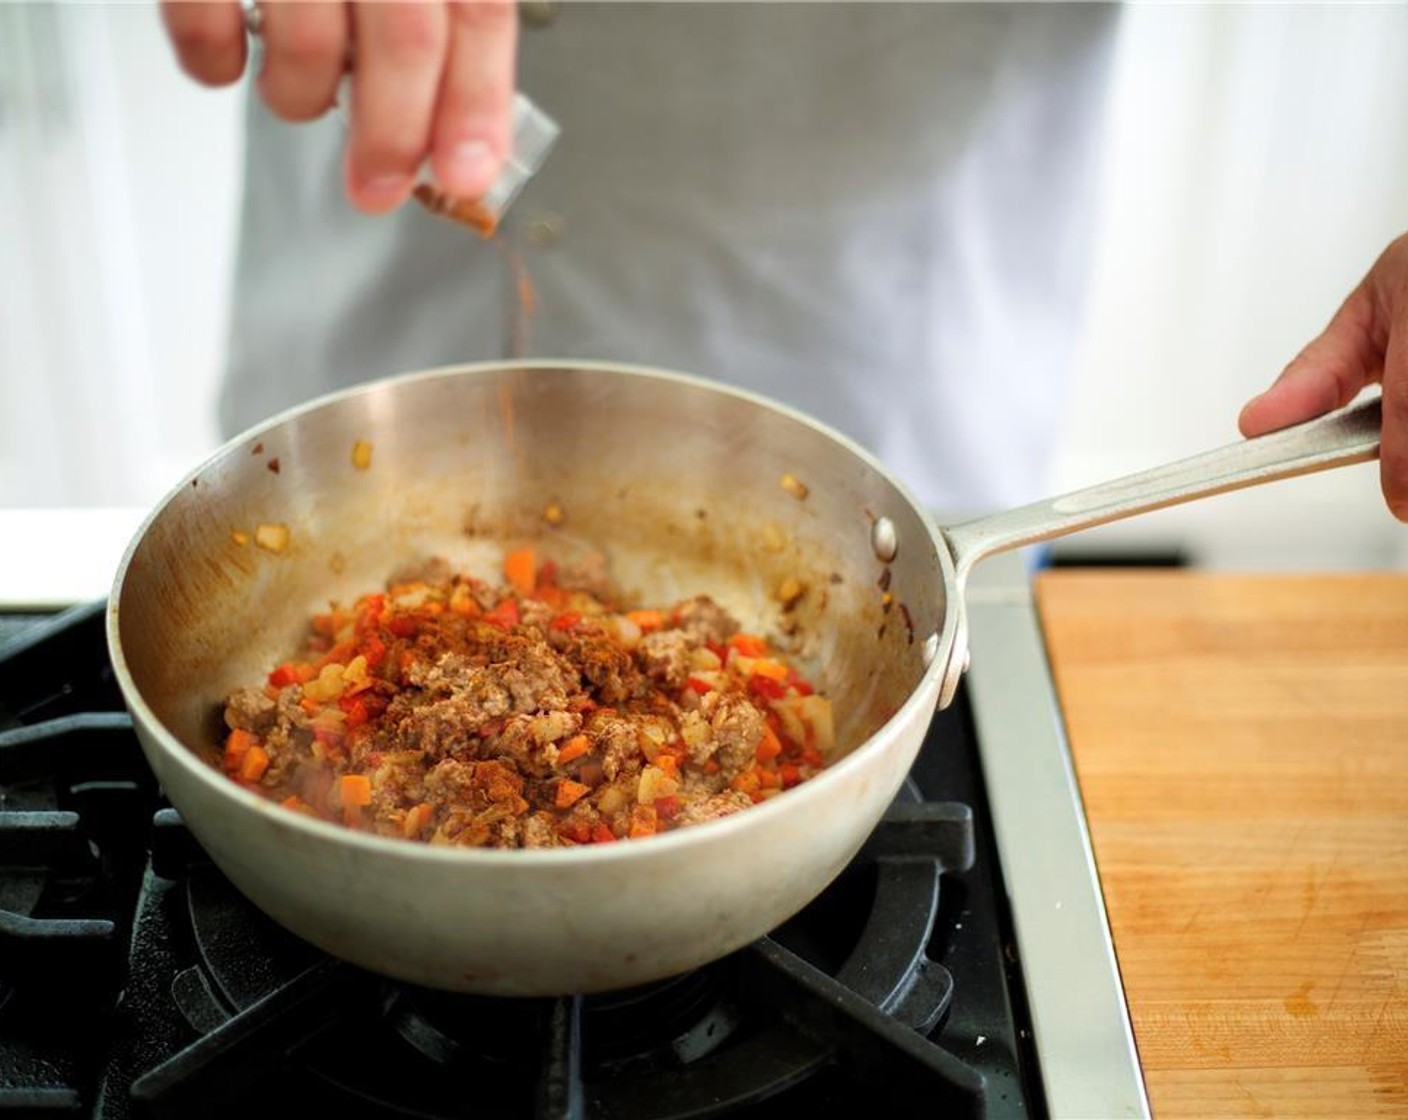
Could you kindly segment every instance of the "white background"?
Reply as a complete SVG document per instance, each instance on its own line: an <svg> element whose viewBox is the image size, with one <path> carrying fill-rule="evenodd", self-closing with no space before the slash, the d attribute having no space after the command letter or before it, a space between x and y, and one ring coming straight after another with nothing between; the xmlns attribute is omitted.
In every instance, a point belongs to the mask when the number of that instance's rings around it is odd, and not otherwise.
<svg viewBox="0 0 1408 1120"><path fill-rule="evenodd" d="M1236 412L1321 326L1385 244L1408 225L1408 10L1404 7L1134 7L1125 12L1110 99L1098 239L1084 347L1053 486L1066 490L1234 440ZM224 350L241 162L241 93L200 90L184 80L169 57L152 5L0 5L0 507L146 507L217 442L211 408ZM1379 500L1375 468L1367 465L1165 512L1080 538L1079 547L1178 546L1211 567L1408 568L1408 530L1389 519Z"/></svg>

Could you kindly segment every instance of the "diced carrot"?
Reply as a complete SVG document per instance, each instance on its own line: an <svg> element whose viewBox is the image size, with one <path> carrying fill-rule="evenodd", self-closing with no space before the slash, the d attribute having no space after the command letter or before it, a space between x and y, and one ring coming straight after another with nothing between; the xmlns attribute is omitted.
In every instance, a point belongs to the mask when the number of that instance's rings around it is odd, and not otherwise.
<svg viewBox="0 0 1408 1120"><path fill-rule="evenodd" d="M745 633L737 633L730 637L727 642L728 646L744 657L755 658L764 657L768 651L768 646L766 640L759 636Z"/></svg>
<svg viewBox="0 0 1408 1120"><path fill-rule="evenodd" d="M590 741L586 735L577 735L568 740L559 750L557 760L559 766L568 763L587 753L590 748Z"/></svg>
<svg viewBox="0 0 1408 1120"><path fill-rule="evenodd" d="M561 631L571 631L581 620L581 616L578 612L568 611L555 616L551 624L551 629Z"/></svg>
<svg viewBox="0 0 1408 1120"><path fill-rule="evenodd" d="M820 767L824 764L824 760L820 752L814 747L809 746L800 753L800 761L807 765L815 767Z"/></svg>
<svg viewBox="0 0 1408 1120"><path fill-rule="evenodd" d="M679 776L678 759L672 754L663 750L657 754L653 764L664 773L666 777L672 780L678 780Z"/></svg>
<svg viewBox="0 0 1408 1120"><path fill-rule="evenodd" d="M563 778L559 781L556 788L555 802L556 808L568 808L590 792L590 787L582 783Z"/></svg>
<svg viewBox="0 0 1408 1120"><path fill-rule="evenodd" d="M758 761L763 762L777 758L782 752L782 745L777 735L769 725L764 722L762 738L755 752Z"/></svg>
<svg viewBox="0 0 1408 1120"><path fill-rule="evenodd" d="M238 776L245 781L256 782L260 780L269 766L270 759L266 751L261 746L251 745L245 753L239 767Z"/></svg>
<svg viewBox="0 0 1408 1120"><path fill-rule="evenodd" d="M783 788L790 788L800 783L802 779L799 768L795 764L789 763L784 763L777 769L782 782Z"/></svg>
<svg viewBox="0 0 1408 1120"><path fill-rule="evenodd" d="M695 676L688 676L685 686L702 696L715 689L715 685L708 681Z"/></svg>
<svg viewBox="0 0 1408 1120"><path fill-rule="evenodd" d="M598 822L593 829L591 835L592 842L601 843L614 842L617 838L610 828L604 822Z"/></svg>
<svg viewBox="0 0 1408 1120"><path fill-rule="evenodd" d="M632 809L631 820L628 835L632 838L654 835L658 829L658 821L655 809L651 806L637 805Z"/></svg>
<svg viewBox="0 0 1408 1120"><path fill-rule="evenodd" d="M509 551L504 558L504 574L511 585L522 597L532 597L536 587L536 555L531 547Z"/></svg>
<svg viewBox="0 0 1408 1120"><path fill-rule="evenodd" d="M372 792L370 779L366 775L358 774L348 774L341 777L339 783L339 796L344 807L351 806L365 806L371 803Z"/></svg>
<svg viewBox="0 0 1408 1120"><path fill-rule="evenodd" d="M790 669L780 662L766 658L757 658L752 665L752 672L756 674L777 682L782 682L786 680Z"/></svg>
<svg viewBox="0 0 1408 1120"><path fill-rule="evenodd" d="M258 745L258 737L246 730L240 729L232 729L229 734L226 741L224 756L224 767L229 772L237 772L249 749L254 746Z"/></svg>
<svg viewBox="0 0 1408 1120"><path fill-rule="evenodd" d="M420 628L420 620L410 614L397 614L385 622L385 628L397 637L413 637Z"/></svg>
<svg viewBox="0 0 1408 1120"><path fill-rule="evenodd" d="M769 767L757 766L755 770L761 789L780 788L781 780L777 770Z"/></svg>
<svg viewBox="0 0 1408 1120"><path fill-rule="evenodd" d="M626 612L626 617L643 631L649 632L663 628L666 620L664 612L660 610L634 610Z"/></svg>
<svg viewBox="0 0 1408 1120"><path fill-rule="evenodd" d="M742 792L753 798L760 790L761 784L757 775L754 771L748 770L739 773L731 782L731 788L739 792Z"/></svg>
<svg viewBox="0 0 1408 1120"><path fill-rule="evenodd" d="M422 802L408 810L402 822L402 834L409 839L413 839L419 836L430 822L434 809L429 803Z"/></svg>

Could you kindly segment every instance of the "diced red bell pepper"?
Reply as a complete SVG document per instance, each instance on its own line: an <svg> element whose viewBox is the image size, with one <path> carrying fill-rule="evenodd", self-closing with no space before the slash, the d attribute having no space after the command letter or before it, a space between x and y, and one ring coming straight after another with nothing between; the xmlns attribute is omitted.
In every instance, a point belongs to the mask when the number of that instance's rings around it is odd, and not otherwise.
<svg viewBox="0 0 1408 1120"><path fill-rule="evenodd" d="M814 694L814 689L812 685L798 675L794 669L789 668L786 684L795 692L802 697Z"/></svg>
<svg viewBox="0 0 1408 1120"><path fill-rule="evenodd" d="M677 796L658 798L653 803L658 818L663 821L671 821L677 816L681 808L681 804Z"/></svg>
<svg viewBox="0 0 1408 1120"><path fill-rule="evenodd" d="M295 683L303 683L312 677L311 667L290 661L282 664L277 667L269 674L268 683L277 688L282 688Z"/></svg>
<svg viewBox="0 0 1408 1120"><path fill-rule="evenodd" d="M346 715L346 726L350 729L355 728L367 722L369 715L367 708L360 696L344 696L339 701L339 706Z"/></svg>
<svg viewBox="0 0 1408 1120"><path fill-rule="evenodd" d="M786 685L761 674L753 674L748 678L747 687L749 692L764 699L769 700L781 699L786 693Z"/></svg>
<svg viewBox="0 0 1408 1120"><path fill-rule="evenodd" d="M363 640L360 647L361 653L366 659L366 663L369 670L375 670L384 661L386 654L386 644L375 634L368 634Z"/></svg>
<svg viewBox="0 0 1408 1120"><path fill-rule="evenodd" d="M495 608L482 616L484 622L504 630L508 630L520 622L520 614L517 600L510 598L505 598Z"/></svg>

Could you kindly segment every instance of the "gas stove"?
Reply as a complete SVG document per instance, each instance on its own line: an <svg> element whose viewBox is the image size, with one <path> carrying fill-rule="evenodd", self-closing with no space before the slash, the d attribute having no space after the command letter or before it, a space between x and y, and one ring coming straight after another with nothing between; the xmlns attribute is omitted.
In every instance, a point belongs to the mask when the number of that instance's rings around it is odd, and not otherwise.
<svg viewBox="0 0 1408 1120"><path fill-rule="evenodd" d="M878 1107L888 1114L962 1116L1148 1115L1090 851L1020 565L1005 566L970 591L975 667L954 705L937 716L905 787L857 859L814 903L771 935L704 969L634 990L552 1000L489 999L434 992L387 980L329 957L289 934L248 903L213 866L162 797L141 755L107 663L101 602L76 608L28 627L0 647L0 1115L99 1118L244 1115L275 1102L370 1117L521 1116L603 1118L771 1116L790 1105L826 1118Z"/></svg>

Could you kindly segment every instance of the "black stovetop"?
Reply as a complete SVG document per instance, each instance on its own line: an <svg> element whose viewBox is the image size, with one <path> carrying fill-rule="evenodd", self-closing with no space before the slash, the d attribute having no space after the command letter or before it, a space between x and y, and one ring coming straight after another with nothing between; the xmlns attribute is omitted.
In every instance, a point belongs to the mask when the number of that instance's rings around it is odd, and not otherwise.
<svg viewBox="0 0 1408 1120"><path fill-rule="evenodd" d="M0 645L0 1117L246 1116L259 1107L331 1107L342 1117L582 1117L588 1119L782 1115L788 1104L815 1117L854 1116L861 1107L890 1115L1026 1116L1044 1113L966 696L937 717L904 791L856 860L828 890L792 921L742 951L682 977L628 991L552 1000L508 1000L449 995L393 982L328 957L285 932L249 904L208 861L155 785L125 714L106 654L101 603L45 621Z"/></svg>

